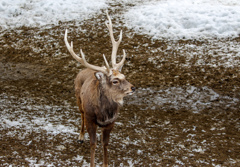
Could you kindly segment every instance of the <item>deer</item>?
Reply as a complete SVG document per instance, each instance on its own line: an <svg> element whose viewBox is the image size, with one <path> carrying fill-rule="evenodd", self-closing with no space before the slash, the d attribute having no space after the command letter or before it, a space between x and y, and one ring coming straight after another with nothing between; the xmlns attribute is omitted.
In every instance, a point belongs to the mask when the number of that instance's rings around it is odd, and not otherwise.
<svg viewBox="0 0 240 167"><path fill-rule="evenodd" d="M111 19L106 10L108 22L105 23L109 31L110 37L112 44L112 48L111 61L112 67L110 67L108 61L103 53L103 59L105 64L106 65L102 67L90 64L85 60L85 55L81 48L80 51L81 57L76 54L73 49L73 42L69 43L67 38L68 30L65 31L64 40L67 48L71 55L86 68L78 73L74 82L75 86L75 95L77 100L77 104L81 115L81 126L80 133L78 139L79 144L84 142L85 126L89 135L90 141L90 166L93 167L95 166L95 151L96 147L97 139L96 139L97 127L101 127L101 138L103 149L103 167L108 167L108 145L111 132L114 126L115 122L118 117L120 107L123 106L123 98L128 95L132 95L136 89L131 83L127 81L125 75L121 73L122 68L124 64L126 58L126 54L123 48L123 57L119 63L116 62L117 51L120 44L122 40L122 29L120 32L119 39L120 40L116 41L113 34L113 28Z"/></svg>

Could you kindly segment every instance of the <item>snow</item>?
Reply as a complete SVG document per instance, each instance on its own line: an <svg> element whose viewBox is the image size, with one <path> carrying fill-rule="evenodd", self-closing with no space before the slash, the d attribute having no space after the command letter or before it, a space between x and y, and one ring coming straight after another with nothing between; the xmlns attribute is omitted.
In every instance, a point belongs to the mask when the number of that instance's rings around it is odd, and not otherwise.
<svg viewBox="0 0 240 167"><path fill-rule="evenodd" d="M131 28L140 33L149 35L155 38L169 38L173 39L180 38L219 37L237 37L240 33L240 1L236 0L230 0L226 1L220 0L184 0L180 1L176 0L168 0L158 1L153 1L141 3L137 2L135 7L131 7L124 13L124 21L127 27ZM56 25L60 22L69 21L75 21L80 22L88 18L95 13L100 13L102 9L107 9L108 5L106 0L80 0L61 0L57 1L53 0L34 0L30 1L26 0L2 0L0 3L0 16L1 14L0 24L3 30L9 28L13 28L23 26L43 26L51 24ZM122 1L123 6L128 3L134 3L134 0L130 0L126 1Z"/></svg>
<svg viewBox="0 0 240 167"><path fill-rule="evenodd" d="M125 14L126 25L131 28L141 33L150 35L156 38L173 38L171 39L185 38L214 37L237 37L240 33L240 1L236 0L223 1L219 0L213 0L211 1L207 0L166 0L147 4L134 7L127 12Z"/></svg>
<svg viewBox="0 0 240 167"><path fill-rule="evenodd" d="M14 127L17 129L25 129L29 131L33 130L37 131L41 131L44 130L49 134L56 135L62 133L73 134L77 135L77 129L72 126L71 127L71 123L77 121L75 120L68 119L67 125L64 125L64 123L58 120L63 116L57 116L57 112L58 113L62 110L68 110L73 112L74 111L78 108L74 107L70 108L70 105L62 106L37 105L36 101L32 99L26 98L20 99L22 100L15 101L16 97L12 96L11 97L5 94L5 93L0 95L0 98L2 103L1 107L2 111L2 115L0 119L1 124L0 125L4 125L4 127L9 128ZM13 105L11 106L17 108L15 112L9 113L9 105ZM41 116L36 116L35 114L38 113L42 113ZM28 118L30 112L34 115L31 115L31 119ZM17 106L21 103L21 107ZM29 110L29 113L24 112ZM9 133L9 135L15 135L10 133ZM21 112L21 116L17 116L20 114ZM67 114L66 111L65 114Z"/></svg>
<svg viewBox="0 0 240 167"><path fill-rule="evenodd" d="M210 108L214 108L216 109L220 107L221 108L227 110L229 106L235 107L237 107L233 105L239 103L239 99L238 98L234 98L227 96L221 95L216 92L212 89L205 86L203 87L187 86L183 86L185 87L170 87L166 89L158 90L158 91L153 88L146 88L148 89L140 88L138 90L138 94L141 95L133 99L129 102L127 103L134 104L138 104L140 100L141 102L143 101L147 104L149 104L149 106L145 108L142 108L143 110L161 108L161 110L167 110L170 108L177 110L185 109L188 110L192 111L194 113L199 113L199 111ZM170 122L166 121L165 123L166 125ZM153 95L150 94L155 94ZM133 95L136 96L138 95Z"/></svg>
<svg viewBox="0 0 240 167"><path fill-rule="evenodd" d="M99 1L91 0L57 0L59 1L51 0L31 0L33 1L25 0L2 0L0 3L0 16L1 14L0 24L3 29L10 28L25 26L42 26L50 24L54 24L55 25L59 23L59 21L63 22L66 21L71 21L73 20L78 21L82 21L87 18L91 18L89 17L96 12L100 12L100 9L107 7L105 0L97 0Z"/></svg>

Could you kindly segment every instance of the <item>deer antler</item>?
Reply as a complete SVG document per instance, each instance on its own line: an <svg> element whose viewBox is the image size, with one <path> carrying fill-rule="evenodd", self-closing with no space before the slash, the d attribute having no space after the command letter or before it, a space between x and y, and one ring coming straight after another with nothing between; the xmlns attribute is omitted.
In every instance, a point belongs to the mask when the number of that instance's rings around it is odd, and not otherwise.
<svg viewBox="0 0 240 167"><path fill-rule="evenodd" d="M73 50L73 42L71 42L71 46L68 42L67 37L67 30L66 28L64 39L66 45L68 50L73 57L74 58L83 65L88 68L98 71L100 71L108 75L110 74L110 70L109 65L105 57L105 55L103 55L104 60L106 65L106 67L101 67L89 64L86 60L85 57L84 53L83 53L81 48L80 52L82 57L81 59L78 55L77 56Z"/></svg>
<svg viewBox="0 0 240 167"><path fill-rule="evenodd" d="M121 29L119 40L116 42L114 38L113 32L112 23L110 16L108 15L108 11L106 10L107 17L109 21L109 24L106 23L106 27L107 26L109 30L110 36L112 43L113 46L112 51L111 59L112 61L112 65L113 69L120 71L121 71L121 69L124 63L126 57L125 50L123 50L123 57L121 61L119 61L121 62L117 64L116 61L117 52L120 42L121 44L122 36L122 31Z"/></svg>
<svg viewBox="0 0 240 167"><path fill-rule="evenodd" d="M107 16L109 23L110 24L106 23L106 25L108 28L110 35L110 36L112 43L112 53L111 57L112 63L112 68L115 70L121 71L123 65L125 60L126 56L125 50L123 48L123 56L122 60L118 63L116 63L116 59L118 47L122 40L122 30L121 30L119 39L117 42L114 38L113 32L112 23L110 16L108 15L108 11L106 11ZM67 37L67 30L66 28L64 39L66 45L68 50L73 57L74 58L83 65L88 68L98 71L100 71L108 75L111 75L111 70L107 61L105 55L103 55L104 61L106 65L106 67L101 67L89 64L86 60L85 57L85 56L81 49L80 51L82 58L75 54L75 53L73 50L73 42L71 42L71 46L68 42Z"/></svg>

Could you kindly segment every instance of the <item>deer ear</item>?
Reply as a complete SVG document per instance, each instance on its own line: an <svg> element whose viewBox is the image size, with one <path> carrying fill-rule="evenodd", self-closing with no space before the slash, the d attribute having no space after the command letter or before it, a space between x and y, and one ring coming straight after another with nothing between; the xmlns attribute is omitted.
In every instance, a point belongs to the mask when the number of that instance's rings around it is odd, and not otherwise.
<svg viewBox="0 0 240 167"><path fill-rule="evenodd" d="M101 72L95 72L95 77L100 81L104 79L105 78L105 74Z"/></svg>

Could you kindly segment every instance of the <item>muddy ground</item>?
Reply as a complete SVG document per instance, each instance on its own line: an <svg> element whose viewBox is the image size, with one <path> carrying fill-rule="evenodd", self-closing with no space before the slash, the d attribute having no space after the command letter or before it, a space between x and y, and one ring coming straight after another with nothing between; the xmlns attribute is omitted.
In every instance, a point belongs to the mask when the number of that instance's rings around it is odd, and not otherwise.
<svg viewBox="0 0 240 167"><path fill-rule="evenodd" d="M123 70L129 81L138 88L133 96L125 98L125 103L121 110L119 118L111 135L109 150L109 166L240 166L240 120L240 114L239 110L240 102L240 58L238 53L227 48L239 48L240 42L240 37L232 39L213 39L181 40L173 41L166 39L152 40L149 36L139 34L125 27L123 23L116 13L123 12L116 5L110 13L115 26L116 38L119 31L123 29L123 40L119 50L125 49L128 55ZM74 41L75 52L82 48L90 64L103 65L102 55L103 53L110 58L111 50L111 45L105 24L106 16L103 12L83 22L79 25L75 22L59 22L59 26L53 25L37 28L21 27L21 28L5 30L0 33L0 109L1 113L0 136L0 166L33 166L39 164L38 166L87 166L90 160L89 139L87 134L85 137L86 141L82 144L77 143L78 132L81 124L80 114L77 109L74 95L73 82L76 75L83 68L68 53L63 40L65 29L69 28L69 39ZM99 167L102 163L102 153L99 128L98 135L98 142L96 154L96 163ZM230 62L230 66L225 62Z"/></svg>

